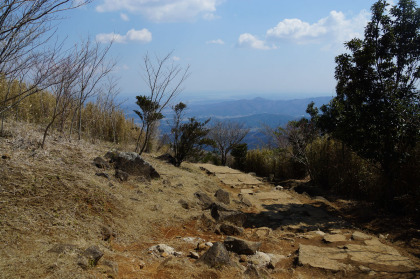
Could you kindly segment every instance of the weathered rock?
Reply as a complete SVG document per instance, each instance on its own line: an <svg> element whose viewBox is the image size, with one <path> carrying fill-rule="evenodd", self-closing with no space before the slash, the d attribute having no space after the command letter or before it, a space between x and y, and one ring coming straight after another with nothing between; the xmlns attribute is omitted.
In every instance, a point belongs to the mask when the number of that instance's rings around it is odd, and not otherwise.
<svg viewBox="0 0 420 279"><path fill-rule="evenodd" d="M339 234L325 234L323 238L323 241L327 243L343 242L346 241L346 236Z"/></svg>
<svg viewBox="0 0 420 279"><path fill-rule="evenodd" d="M115 235L112 231L112 229L110 227L106 226L102 226L101 228L101 232L102 240L107 241L113 236Z"/></svg>
<svg viewBox="0 0 420 279"><path fill-rule="evenodd" d="M82 267L84 269L86 269L90 267L96 266L98 262L102 257L104 255L103 252L101 252L97 246L92 246L88 248L80 255L78 262L78 265Z"/></svg>
<svg viewBox="0 0 420 279"><path fill-rule="evenodd" d="M191 203L182 199L177 202L185 209L191 209L193 207Z"/></svg>
<svg viewBox="0 0 420 279"><path fill-rule="evenodd" d="M118 179L123 182L128 180L129 174L121 170L117 169L115 173L115 177Z"/></svg>
<svg viewBox="0 0 420 279"><path fill-rule="evenodd" d="M252 263L254 265L258 268L260 268L268 266L271 260L270 256L267 254L266 253L257 251L255 254L248 257L248 262Z"/></svg>
<svg viewBox="0 0 420 279"><path fill-rule="evenodd" d="M203 211L204 210L209 209L212 204L213 204L213 201L206 193L199 191L195 193L194 192L194 196L198 199L202 206Z"/></svg>
<svg viewBox="0 0 420 279"><path fill-rule="evenodd" d="M149 179L160 178L160 176L154 168L148 163L141 158L137 153L133 152L118 152L111 155L111 161L114 162L116 169L121 170L131 175L147 177Z"/></svg>
<svg viewBox="0 0 420 279"><path fill-rule="evenodd" d="M226 248L222 243L218 242L217 242L199 258L199 261L204 263L210 266L211 267L217 267L225 265L230 265L231 263L229 256L229 254Z"/></svg>
<svg viewBox="0 0 420 279"><path fill-rule="evenodd" d="M258 249L261 245L261 242L254 242L241 239L229 236L225 239L224 244L225 245L227 250L239 254L251 255L255 254Z"/></svg>
<svg viewBox="0 0 420 279"><path fill-rule="evenodd" d="M357 231L355 231L354 233L353 231L352 237L351 235L352 240L358 241L361 240L367 240L372 239L372 236L370 236L361 232Z"/></svg>
<svg viewBox="0 0 420 279"><path fill-rule="evenodd" d="M96 167L101 168L110 168L110 166L108 162L104 159L101 157L96 157L95 159L94 157L93 163Z"/></svg>
<svg viewBox="0 0 420 279"><path fill-rule="evenodd" d="M287 259L287 257L283 255L280 255L268 253L266 254L270 257L270 261L268 265L267 264L267 268L274 269L278 262L280 262L282 260Z"/></svg>
<svg viewBox="0 0 420 279"><path fill-rule="evenodd" d="M242 196L240 200L242 204L243 204L248 207L252 207L252 203L249 201L250 200Z"/></svg>
<svg viewBox="0 0 420 279"><path fill-rule="evenodd" d="M215 194L216 199L220 202L224 203L225 204L230 204L230 199L229 194L228 192L221 189L218 189Z"/></svg>
<svg viewBox="0 0 420 279"><path fill-rule="evenodd" d="M246 220L246 216L243 212L231 210L229 210L217 204L213 204L211 207L211 215L216 221L221 222L228 222L237 226L243 226Z"/></svg>
<svg viewBox="0 0 420 279"><path fill-rule="evenodd" d="M300 265L307 265L313 267L336 271L345 270L349 267L343 263L339 262L339 260L345 260L348 256L345 250L336 248L324 247L319 247L301 244L299 248L298 261Z"/></svg>
<svg viewBox="0 0 420 279"><path fill-rule="evenodd" d="M177 256L177 257L182 255L182 253L180 252L174 251L176 250L172 247L165 244L159 244L153 246L148 249L149 253L154 255L157 256L165 257L169 257L170 255Z"/></svg>
<svg viewBox="0 0 420 279"><path fill-rule="evenodd" d="M189 253L189 257L194 259L198 259L199 258L199 254L196 252L192 251Z"/></svg>
<svg viewBox="0 0 420 279"><path fill-rule="evenodd" d="M244 229L240 227L234 226L236 225L227 224L223 223L216 227L216 233L221 234L232 236L230 235L236 235L238 236L243 234L244 233Z"/></svg>
<svg viewBox="0 0 420 279"><path fill-rule="evenodd" d="M97 176L104 177L108 179L111 177L106 173L102 172L98 172L94 174Z"/></svg>

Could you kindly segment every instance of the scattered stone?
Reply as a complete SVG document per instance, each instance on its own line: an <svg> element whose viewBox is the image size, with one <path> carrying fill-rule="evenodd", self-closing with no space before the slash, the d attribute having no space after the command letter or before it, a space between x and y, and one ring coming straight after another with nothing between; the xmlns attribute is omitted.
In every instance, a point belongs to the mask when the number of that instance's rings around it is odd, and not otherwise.
<svg viewBox="0 0 420 279"><path fill-rule="evenodd" d="M107 226L102 226L101 228L101 232L102 240L107 241L113 236L115 235L112 231L112 229Z"/></svg>
<svg viewBox="0 0 420 279"><path fill-rule="evenodd" d="M257 269L257 267L253 265L249 265L245 272L244 273L245 278L251 279L270 278L271 278L268 272L264 269Z"/></svg>
<svg viewBox="0 0 420 279"><path fill-rule="evenodd" d="M321 236L325 236L325 233L322 231L318 230L314 232L316 233L316 234Z"/></svg>
<svg viewBox="0 0 420 279"><path fill-rule="evenodd" d="M360 265L359 268L362 272L368 273L372 270L371 269L362 265Z"/></svg>
<svg viewBox="0 0 420 279"><path fill-rule="evenodd" d="M221 243L220 242L216 242L213 246L200 257L199 260L200 261L210 266L211 267L217 267L225 265L230 265L231 263L229 256L229 254L225 246Z"/></svg>
<svg viewBox="0 0 420 279"><path fill-rule="evenodd" d="M217 234L232 235L236 235L238 236L243 234L244 233L244 229L236 226L235 225L227 224L224 223L217 226L215 231Z"/></svg>
<svg viewBox="0 0 420 279"><path fill-rule="evenodd" d="M272 229L271 229L267 227L261 227L257 229L256 230L254 233L255 237L256 235L257 237L262 239L268 237L272 233Z"/></svg>
<svg viewBox="0 0 420 279"><path fill-rule="evenodd" d="M211 242L206 242L205 245L209 247L212 247L213 245L213 243Z"/></svg>
<svg viewBox="0 0 420 279"><path fill-rule="evenodd" d="M255 254L248 257L248 262L252 263L254 265L258 268L260 268L268 266L271 260L270 256L267 254L266 253L257 251Z"/></svg>
<svg viewBox="0 0 420 279"><path fill-rule="evenodd" d="M201 242L200 241L197 245L196 250L198 251L202 251L207 249L208 247L205 243Z"/></svg>
<svg viewBox="0 0 420 279"><path fill-rule="evenodd" d="M98 168L104 168L102 169L110 168L110 166L108 162L104 159L101 157L96 157L95 159L94 157L93 164Z"/></svg>
<svg viewBox="0 0 420 279"><path fill-rule="evenodd" d="M139 268L142 269L146 266L144 265L146 265L144 261L139 261Z"/></svg>
<svg viewBox="0 0 420 279"><path fill-rule="evenodd" d="M194 259L198 259L199 258L199 254L196 252L192 251L189 253L189 257Z"/></svg>
<svg viewBox="0 0 420 279"><path fill-rule="evenodd" d="M325 234L323 238L323 241L327 243L343 242L347 240L346 237L346 236L339 234Z"/></svg>
<svg viewBox="0 0 420 279"><path fill-rule="evenodd" d="M362 240L360 241L364 240L367 240L372 239L372 236L370 236L361 232L357 231L353 232L353 233L351 237L352 240L357 240L355 241Z"/></svg>
<svg viewBox="0 0 420 279"><path fill-rule="evenodd" d="M92 246L88 248L79 256L78 265L85 269L96 266L98 262L104 254L99 249L97 246Z"/></svg>
<svg viewBox="0 0 420 279"><path fill-rule="evenodd" d="M242 262L248 262L248 259L246 255L240 255L240 257L239 261Z"/></svg>
<svg viewBox="0 0 420 279"><path fill-rule="evenodd" d="M239 211L229 210L217 204L212 204L211 209L211 215L216 221L221 222L228 222L237 226L243 226L246 220L246 216L243 212Z"/></svg>
<svg viewBox="0 0 420 279"><path fill-rule="evenodd" d="M116 169L121 170L131 175L140 176L147 177L145 178L151 179L160 178L160 176L154 168L148 163L141 158L137 153L133 152L115 152L111 157L111 162L114 162Z"/></svg>
<svg viewBox="0 0 420 279"><path fill-rule="evenodd" d="M276 186L275 189L276 190L280 190L278 191L284 190L284 187L280 186Z"/></svg>
<svg viewBox="0 0 420 279"><path fill-rule="evenodd" d="M215 194L216 199L220 202L224 203L225 204L230 204L230 199L229 194L228 192L221 189L218 189Z"/></svg>
<svg viewBox="0 0 420 279"><path fill-rule="evenodd" d="M247 174L255 177L256 175L256 173L254 172L250 172Z"/></svg>
<svg viewBox="0 0 420 279"><path fill-rule="evenodd" d="M252 203L246 198L245 197L241 197L241 200L240 198L241 203L247 206L248 207L252 207Z"/></svg>
<svg viewBox="0 0 420 279"><path fill-rule="evenodd" d="M199 237L185 237L183 238L182 239L182 240L188 243L195 243L201 241L202 241L204 240ZM176 238L181 238L180 236Z"/></svg>
<svg viewBox="0 0 420 279"><path fill-rule="evenodd" d="M267 264L267 268L274 269L278 262L279 262L284 259L287 259L287 257L283 255L280 255L268 253L266 254L270 257L270 261L268 265Z"/></svg>
<svg viewBox="0 0 420 279"><path fill-rule="evenodd" d="M129 176L129 174L121 170L117 169L115 173L115 177L121 181L122 182L127 181Z"/></svg>
<svg viewBox="0 0 420 279"><path fill-rule="evenodd" d="M97 176L104 177L108 179L110 179L110 176L106 173L102 172L98 172L94 174Z"/></svg>
<svg viewBox="0 0 420 279"><path fill-rule="evenodd" d="M210 214L211 213L205 212L200 216L199 221L201 223L200 226L202 229L210 230L213 230L216 224L214 220Z"/></svg>
<svg viewBox="0 0 420 279"><path fill-rule="evenodd" d="M191 209L192 207L192 205L188 202L182 199L177 202L185 209Z"/></svg>
<svg viewBox="0 0 420 279"><path fill-rule="evenodd" d="M213 201L207 194L200 191L199 191L195 193L194 192L194 196L199 200L202 205L203 210L209 209L210 207L213 203Z"/></svg>
<svg viewBox="0 0 420 279"><path fill-rule="evenodd" d="M388 238L389 234L383 235L384 234L379 234L379 238L384 240Z"/></svg>
<svg viewBox="0 0 420 279"><path fill-rule="evenodd" d="M154 246L153 246L148 249L148 253L151 254L152 254L158 257L158 256L165 257L165 258L171 256L171 255L175 256L179 256L183 254L180 252L175 251L175 249L165 244L159 244Z"/></svg>
<svg viewBox="0 0 420 279"><path fill-rule="evenodd" d="M227 250L230 251L237 253L235 254L240 254L251 255L255 254L258 249L261 245L261 242L254 242L241 239L229 236L225 239L224 244L225 245Z"/></svg>
<svg viewBox="0 0 420 279"><path fill-rule="evenodd" d="M314 200L326 203L329 203L329 201L325 198L321 196L316 196L312 199Z"/></svg>

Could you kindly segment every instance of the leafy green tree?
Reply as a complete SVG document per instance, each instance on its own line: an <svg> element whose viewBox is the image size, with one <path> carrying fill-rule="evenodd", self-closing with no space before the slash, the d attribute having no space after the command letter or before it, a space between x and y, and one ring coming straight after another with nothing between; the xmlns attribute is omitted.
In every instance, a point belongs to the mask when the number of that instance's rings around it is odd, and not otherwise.
<svg viewBox="0 0 420 279"><path fill-rule="evenodd" d="M171 132L173 137L172 142L172 146L174 153L174 165L179 167L186 158L194 153L198 150L200 146L206 143L204 138L208 134L209 130L206 126L210 119L203 122L199 122L194 118L189 118L188 122L182 123L184 112L186 105L181 102L173 107L174 113L174 119L173 126Z"/></svg>
<svg viewBox="0 0 420 279"><path fill-rule="evenodd" d="M385 0L380 0L371 7L372 18L365 28L365 39L354 39L346 43L349 53L342 54L336 57L335 77L337 81L336 91L337 95L328 105L321 107L322 114L318 117L313 106L309 108L322 130L330 134L352 148L359 155L380 165L387 180L386 195L394 195L393 183L397 178L398 170L402 165L412 154L413 149L420 139L420 117L418 80L420 76L419 58L420 52L420 10L414 0L400 0L397 5L388 10L388 5Z"/></svg>
<svg viewBox="0 0 420 279"><path fill-rule="evenodd" d="M133 110L139 117L142 123L141 130L138 137L136 145L135 152L142 154L150 140L151 135L153 130L153 125L163 118L163 114L159 110L161 105L156 101L151 100L151 98L147 96L136 96L137 101L136 103L142 111L137 110ZM141 137L144 133L144 138L141 143Z"/></svg>

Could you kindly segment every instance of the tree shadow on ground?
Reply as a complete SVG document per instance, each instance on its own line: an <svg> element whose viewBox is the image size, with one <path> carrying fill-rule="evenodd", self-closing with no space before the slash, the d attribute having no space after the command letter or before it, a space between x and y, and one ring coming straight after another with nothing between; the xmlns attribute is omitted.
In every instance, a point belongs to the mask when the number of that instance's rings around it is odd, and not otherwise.
<svg viewBox="0 0 420 279"><path fill-rule="evenodd" d="M265 210L259 213L246 213L247 217L247 220L243 226L247 228L258 227L268 227L272 229L276 229L281 228L298 232L303 232L320 229L321 230L335 229L348 227L348 224L339 217L330 213L324 208L315 204L273 204L267 205L263 205Z"/></svg>

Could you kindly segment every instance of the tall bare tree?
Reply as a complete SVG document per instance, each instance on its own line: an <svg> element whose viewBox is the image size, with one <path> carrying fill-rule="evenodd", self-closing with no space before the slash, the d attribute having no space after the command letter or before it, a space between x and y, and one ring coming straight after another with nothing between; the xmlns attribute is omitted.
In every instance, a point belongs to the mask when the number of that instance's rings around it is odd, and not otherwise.
<svg viewBox="0 0 420 279"><path fill-rule="evenodd" d="M50 63L53 55L44 51L40 51L40 47L50 40L54 33L54 23L59 17L60 12L67 10L77 8L90 2L93 0L33 0L29 1L17 0L4 0L0 2L0 72L6 79L11 80L18 78L20 81L24 81L27 86L23 91L12 95L8 95L0 104L0 114L19 104L23 99L44 89L49 86L45 83L50 80L50 71L57 68Z"/></svg>
<svg viewBox="0 0 420 279"><path fill-rule="evenodd" d="M189 66L183 68L178 64L174 63L172 56L173 52L171 52L162 58L155 56L153 60L148 53L144 57L143 61L144 73L143 78L146 83L149 90L149 94L137 96L137 104L141 110L135 110L135 113L140 117L142 124L136 146L135 151L141 155L149 143L152 132L159 120L163 118L162 111L164 108L168 106L172 99L178 95L183 90L182 86L189 75Z"/></svg>
<svg viewBox="0 0 420 279"><path fill-rule="evenodd" d="M209 138L214 142L214 146L219 152L221 157L221 161L222 165L226 165L227 160L227 156L234 146L240 143L245 137L248 133L250 129L246 129L242 123L227 121L217 121L212 127L209 134Z"/></svg>
<svg viewBox="0 0 420 279"><path fill-rule="evenodd" d="M82 121L82 109L87 99L93 97L100 92L100 82L112 71L115 66L115 62L106 61L106 56L112 44L112 42L104 48L101 48L99 42L93 43L88 39L87 41L79 46L80 71L78 74L78 79L77 83L78 89L76 104L70 129L70 135L71 137L74 122L77 116L78 137L79 141L81 139Z"/></svg>

